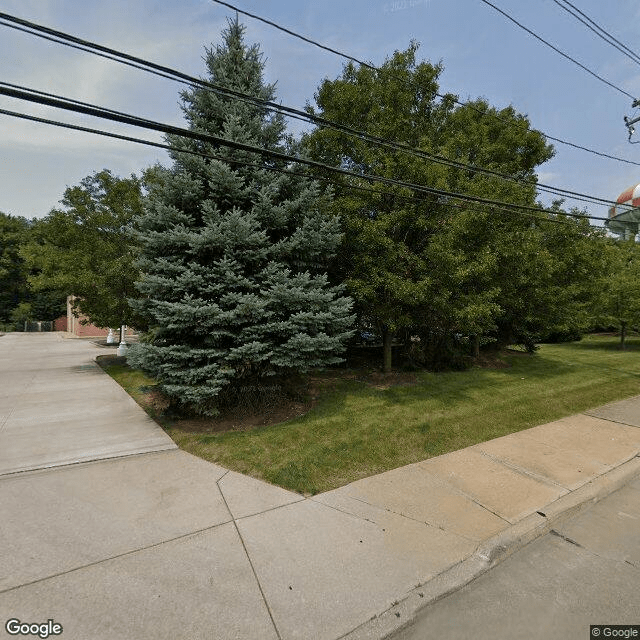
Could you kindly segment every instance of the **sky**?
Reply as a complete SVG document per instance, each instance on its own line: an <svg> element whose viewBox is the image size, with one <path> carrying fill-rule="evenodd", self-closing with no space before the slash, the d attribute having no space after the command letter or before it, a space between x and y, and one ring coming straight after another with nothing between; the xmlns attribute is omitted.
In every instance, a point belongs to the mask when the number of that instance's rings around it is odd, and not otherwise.
<svg viewBox="0 0 640 640"><path fill-rule="evenodd" d="M417 58L444 65L439 90L457 94L462 101L481 97L499 109L510 105L530 119L532 127L549 135L640 163L640 145L630 145L622 117L640 114L631 105L631 99L602 83L530 36L479 0L230 0L232 4L377 66L396 50L405 50L413 39L421 44ZM0 0L1 11L200 77L204 76L203 49L220 43L223 28L234 12L210 0ZM23 121L0 114L0 212L40 219L58 204L66 188L105 168L124 178L157 162L170 165L165 151ZM13 83L180 126L184 125L179 99L180 84L27 35L0 25L0 81ZM551 0L493 0L495 4L560 49L633 96L640 96L640 67L594 35ZM239 16L246 29L246 43L259 43L266 60L265 80L277 83L277 101L302 109L324 78L337 79L346 61L248 17ZM538 169L539 182L612 200L625 189L640 182L640 166L617 162L555 143L556 155ZM571 0L579 8L629 47L640 51L640 4L635 0L617 0L615 4L595 0ZM0 96L0 108L107 130L161 142L161 135ZM566 201L567 206L579 205L595 216L607 216L607 206ZM293 119L290 130L299 133L301 124Z"/></svg>

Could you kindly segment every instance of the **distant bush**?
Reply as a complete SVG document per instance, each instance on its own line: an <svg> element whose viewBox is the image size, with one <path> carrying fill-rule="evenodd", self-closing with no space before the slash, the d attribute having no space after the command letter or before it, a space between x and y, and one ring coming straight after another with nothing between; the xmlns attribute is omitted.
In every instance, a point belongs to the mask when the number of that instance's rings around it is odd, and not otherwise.
<svg viewBox="0 0 640 640"><path fill-rule="evenodd" d="M559 343L574 342L582 340L584 334L580 331L575 329L563 330L553 331L541 337L540 342L545 343Z"/></svg>

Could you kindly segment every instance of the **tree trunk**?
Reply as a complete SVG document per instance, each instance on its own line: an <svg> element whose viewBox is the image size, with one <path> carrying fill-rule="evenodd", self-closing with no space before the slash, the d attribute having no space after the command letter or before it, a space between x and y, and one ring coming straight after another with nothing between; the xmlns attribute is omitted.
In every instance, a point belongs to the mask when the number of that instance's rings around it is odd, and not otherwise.
<svg viewBox="0 0 640 640"><path fill-rule="evenodd" d="M626 322L621 322L620 341L620 349L623 350L625 349L626 326Z"/></svg>
<svg viewBox="0 0 640 640"><path fill-rule="evenodd" d="M389 329L385 328L383 331L383 373L390 373L392 369L392 343L394 334Z"/></svg>
<svg viewBox="0 0 640 640"><path fill-rule="evenodd" d="M475 335L473 339L473 355L476 359L480 356L480 337L479 335Z"/></svg>

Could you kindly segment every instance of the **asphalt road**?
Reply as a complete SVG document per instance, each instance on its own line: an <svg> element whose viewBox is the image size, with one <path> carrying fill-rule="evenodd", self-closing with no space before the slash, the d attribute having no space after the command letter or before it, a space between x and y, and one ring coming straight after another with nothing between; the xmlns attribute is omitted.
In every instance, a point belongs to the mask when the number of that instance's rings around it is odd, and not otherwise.
<svg viewBox="0 0 640 640"><path fill-rule="evenodd" d="M457 592L423 609L411 625L393 636L393 640L467 640L586 640L597 637L640 638L640 477L633 482L559 526ZM615 629L613 625L636 625L635 630ZM610 629L591 630L590 625L611 625Z"/></svg>

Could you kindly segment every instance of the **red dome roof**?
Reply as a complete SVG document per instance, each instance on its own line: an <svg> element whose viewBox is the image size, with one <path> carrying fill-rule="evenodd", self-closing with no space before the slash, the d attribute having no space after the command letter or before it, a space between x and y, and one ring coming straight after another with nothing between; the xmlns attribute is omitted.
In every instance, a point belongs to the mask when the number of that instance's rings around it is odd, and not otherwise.
<svg viewBox="0 0 640 640"><path fill-rule="evenodd" d="M617 204L624 204L634 208L640 207L640 184L636 184L622 192L616 200Z"/></svg>

